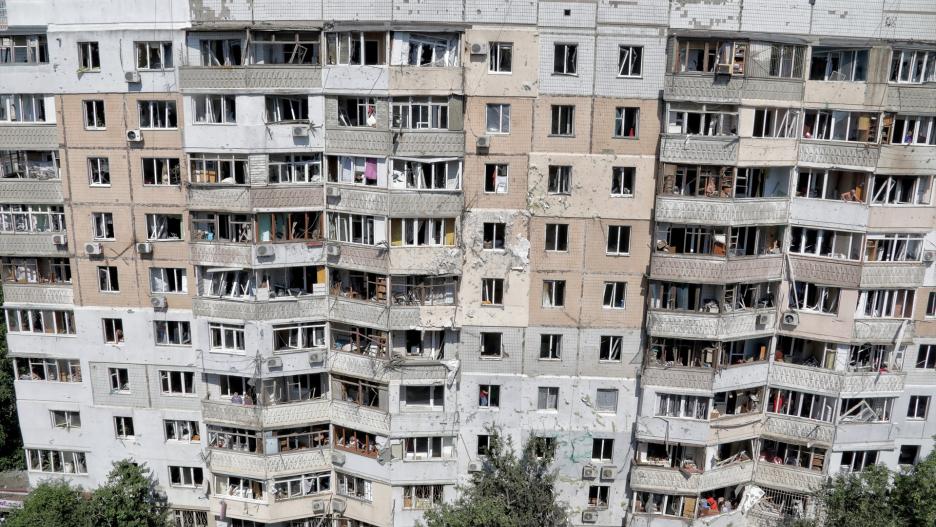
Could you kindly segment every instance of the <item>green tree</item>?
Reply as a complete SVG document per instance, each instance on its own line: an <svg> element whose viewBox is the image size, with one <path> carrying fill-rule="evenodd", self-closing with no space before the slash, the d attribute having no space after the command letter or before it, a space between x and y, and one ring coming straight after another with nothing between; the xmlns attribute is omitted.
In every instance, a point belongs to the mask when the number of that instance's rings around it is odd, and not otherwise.
<svg viewBox="0 0 936 527"><path fill-rule="evenodd" d="M13 364L8 355L5 318L0 315L0 471L9 470L26 469L18 420L14 384ZM0 305L3 304L2 290L0 290Z"/></svg>
<svg viewBox="0 0 936 527"><path fill-rule="evenodd" d="M429 527L474 527L481 525L492 527L563 527L568 525L567 512L556 502L554 487L556 473L550 467L554 454L541 439L532 439L525 444L519 458L510 443L509 437L503 439L498 430L492 430L483 471L472 474L470 482L460 489L459 497L453 502L439 505L425 513L424 519Z"/></svg>
<svg viewBox="0 0 936 527"><path fill-rule="evenodd" d="M90 521L96 527L166 527L168 520L168 511L164 500L160 499L156 491L156 483L147 467L125 459L114 463L105 483L93 492L90 503Z"/></svg>
<svg viewBox="0 0 936 527"><path fill-rule="evenodd" d="M73 487L64 481L50 481L38 485L25 499L23 509L15 510L8 518L3 527L88 527L87 512L87 502L82 496L80 488Z"/></svg>
<svg viewBox="0 0 936 527"><path fill-rule="evenodd" d="M901 518L906 526L931 526L936 525L936 448L925 459L917 464L910 471L896 475L894 483L894 498L895 514Z"/></svg>
<svg viewBox="0 0 936 527"><path fill-rule="evenodd" d="M860 472L838 475L830 479L817 495L822 513L822 521L816 523L825 527L901 527L906 525L895 512L895 501L892 493L891 482L893 475L884 465L870 465Z"/></svg>

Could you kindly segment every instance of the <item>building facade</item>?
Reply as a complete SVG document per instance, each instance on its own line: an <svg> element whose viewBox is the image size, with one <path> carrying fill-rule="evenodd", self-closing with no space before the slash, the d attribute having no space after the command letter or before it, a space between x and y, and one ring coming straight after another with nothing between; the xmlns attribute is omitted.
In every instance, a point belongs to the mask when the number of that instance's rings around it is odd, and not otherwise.
<svg viewBox="0 0 936 527"><path fill-rule="evenodd" d="M936 381L936 288L932 192L936 128L936 22L936 8L893 1L856 13L844 2L788 0L780 32L771 2L555 1L376 2L243 0L80 2L7 0L0 3L0 244L5 312L30 482L61 476L88 488L104 482L111 462L129 457L150 466L181 527L385 527L414 525L428 506L456 498L456 486L483 469L487 437L498 427L518 448L531 437L555 453L559 495L574 525L684 525L697 521L737 521L738 512L711 516L699 503L709 497L738 501L753 486L766 493L745 517L752 525L813 511L807 491L841 470L912 464L933 449L930 400Z"/></svg>

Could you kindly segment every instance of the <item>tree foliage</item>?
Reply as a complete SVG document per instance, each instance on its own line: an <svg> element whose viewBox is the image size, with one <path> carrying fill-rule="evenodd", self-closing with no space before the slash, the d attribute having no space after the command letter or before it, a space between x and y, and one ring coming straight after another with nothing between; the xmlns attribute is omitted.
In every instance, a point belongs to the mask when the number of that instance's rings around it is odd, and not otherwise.
<svg viewBox="0 0 936 527"><path fill-rule="evenodd" d="M936 448L925 459L913 467L910 472L897 475L894 484L894 500L895 514L904 520L906 525L917 526L936 526Z"/></svg>
<svg viewBox="0 0 936 527"><path fill-rule="evenodd" d="M88 527L87 512L88 504L82 496L80 489L70 486L66 481L48 481L37 486L27 497L24 501L23 508L14 511L7 519L3 527L34 527L38 526L55 527Z"/></svg>
<svg viewBox="0 0 936 527"><path fill-rule="evenodd" d="M0 317L0 471L25 469L25 464L17 412L12 361L9 357L6 336L6 329L4 317ZM0 292L0 305L4 304L1 290Z"/></svg>
<svg viewBox="0 0 936 527"><path fill-rule="evenodd" d="M568 523L566 511L556 502L554 487L556 473L550 468L553 457L553 453L541 438L528 440L518 458L509 437L503 438L497 430L492 429L483 471L472 473L470 483L460 488L459 496L454 502L442 504L426 512L423 518L429 527L475 527L481 525L492 527L566 527Z"/></svg>

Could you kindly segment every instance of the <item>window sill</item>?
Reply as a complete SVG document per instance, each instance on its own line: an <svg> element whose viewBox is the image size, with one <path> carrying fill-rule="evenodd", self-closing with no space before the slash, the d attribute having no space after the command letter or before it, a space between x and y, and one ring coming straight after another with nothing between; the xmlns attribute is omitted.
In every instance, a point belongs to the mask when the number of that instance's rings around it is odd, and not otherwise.
<svg viewBox="0 0 936 527"><path fill-rule="evenodd" d="M177 127L163 127L149 128L145 128L141 127L140 130L143 131L177 131L180 129Z"/></svg>
<svg viewBox="0 0 936 527"><path fill-rule="evenodd" d="M538 361L545 362L553 362L557 363L561 362L561 358L548 358L540 357L539 356Z"/></svg>
<svg viewBox="0 0 936 527"><path fill-rule="evenodd" d="M551 134L547 134L547 138L556 138L567 139L576 138L575 134L555 134L549 133Z"/></svg>
<svg viewBox="0 0 936 527"><path fill-rule="evenodd" d="M631 253L613 253L605 252L606 256L613 257L629 257Z"/></svg>
<svg viewBox="0 0 936 527"><path fill-rule="evenodd" d="M575 73L571 73L559 72L554 71L550 74L555 77L575 77L575 78L579 77L579 74Z"/></svg>
<svg viewBox="0 0 936 527"><path fill-rule="evenodd" d="M158 243L161 242L183 242L187 240L179 238L155 239L149 239L149 238L145 241L150 242Z"/></svg>
<svg viewBox="0 0 936 527"><path fill-rule="evenodd" d="M642 75L617 75L616 78L621 79L631 79L638 80L643 79Z"/></svg>
<svg viewBox="0 0 936 527"><path fill-rule="evenodd" d="M493 361L502 360L504 356L482 356L484 355L480 356L480 360L484 360Z"/></svg>
<svg viewBox="0 0 936 527"><path fill-rule="evenodd" d="M641 138L638 136L621 136L613 135L612 138L618 140L637 141Z"/></svg>
<svg viewBox="0 0 936 527"><path fill-rule="evenodd" d="M235 350L213 349L209 349L209 353L217 354L232 355L240 355L242 356L246 354L245 350Z"/></svg>

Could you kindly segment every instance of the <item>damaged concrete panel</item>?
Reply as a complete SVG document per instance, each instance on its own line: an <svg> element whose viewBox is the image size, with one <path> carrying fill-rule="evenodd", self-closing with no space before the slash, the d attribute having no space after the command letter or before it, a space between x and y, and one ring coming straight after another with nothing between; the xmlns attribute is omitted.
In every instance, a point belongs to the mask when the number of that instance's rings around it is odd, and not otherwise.
<svg viewBox="0 0 936 527"><path fill-rule="evenodd" d="M238 21L253 21L253 0L189 0L190 12L191 20L196 23L212 23Z"/></svg>
<svg viewBox="0 0 936 527"><path fill-rule="evenodd" d="M511 24L535 24L537 20L537 0L465 0L465 21L476 24L480 23L503 24L507 21Z"/></svg>
<svg viewBox="0 0 936 527"><path fill-rule="evenodd" d="M849 288L857 288L860 280L861 270L861 263L827 258L815 258L795 256L790 255L790 259L793 273L797 280Z"/></svg>
<svg viewBox="0 0 936 527"><path fill-rule="evenodd" d="M811 3L798 0L743 0L740 30L760 33L805 34L809 33L811 17L813 10L822 9L822 5L815 6Z"/></svg>
<svg viewBox="0 0 936 527"><path fill-rule="evenodd" d="M678 136L667 135L661 138L660 161L666 163L690 163L732 165L736 163L739 142L737 138L727 137Z"/></svg>
<svg viewBox="0 0 936 527"><path fill-rule="evenodd" d="M342 130L337 129L329 131L325 141L325 147L327 151L350 155L371 155L384 157L390 154L392 141L391 132L387 131L374 131L355 129Z"/></svg>
<svg viewBox="0 0 936 527"><path fill-rule="evenodd" d="M655 218L658 222L701 225L778 225L786 223L788 216L788 199L717 200L699 199L661 196L657 198Z"/></svg>
<svg viewBox="0 0 936 527"><path fill-rule="evenodd" d="M394 21L443 22L463 22L463 0L395 0L393 4L392 17Z"/></svg>
<svg viewBox="0 0 936 527"><path fill-rule="evenodd" d="M389 216L394 217L411 217L414 211L419 211L420 217L431 217L446 218L457 217L462 213L464 206L461 194L454 192L438 192L432 193L418 192L392 191L389 196Z"/></svg>
<svg viewBox="0 0 936 527"><path fill-rule="evenodd" d="M388 87L392 92L394 96L412 95L423 96L432 95L447 96L451 94L459 94L463 92L463 69L456 67L422 67L401 65L389 68L389 82Z"/></svg>
<svg viewBox="0 0 936 527"><path fill-rule="evenodd" d="M390 266L397 272L404 274L427 275L440 274L457 274L461 268L463 258L461 249L456 247L390 247Z"/></svg>
<svg viewBox="0 0 936 527"><path fill-rule="evenodd" d="M669 16L669 2L665 0L598 0L597 19L600 24L625 24L659 26L667 26Z"/></svg>
<svg viewBox="0 0 936 527"><path fill-rule="evenodd" d="M866 205L838 200L793 198L790 207L790 221L797 225L831 228L837 228L849 230L863 230L868 226L869 209Z"/></svg>
<svg viewBox="0 0 936 527"><path fill-rule="evenodd" d="M824 0L813 8L811 30L812 35L831 35L864 38L883 38L885 30L883 7L883 0L879 0L857 4L849 0Z"/></svg>
<svg viewBox="0 0 936 527"><path fill-rule="evenodd" d="M928 0L883 0L883 27L881 31L883 38L933 40L932 28L936 25L936 6Z"/></svg>
<svg viewBox="0 0 936 527"><path fill-rule="evenodd" d="M670 28L731 31L740 31L743 0L674 0L671 4L669 22Z"/></svg>
<svg viewBox="0 0 936 527"><path fill-rule="evenodd" d="M777 280L781 278L783 259L779 256L765 256L750 258L725 259L721 258L668 255L656 252L651 260L650 271L651 278L657 280L689 281L694 282L703 280L707 283L743 282L750 281Z"/></svg>
<svg viewBox="0 0 936 527"><path fill-rule="evenodd" d="M930 85L912 86L903 86L891 84L887 87L886 97L884 103L886 109L907 114L912 114L933 115L936 111L936 87Z"/></svg>

